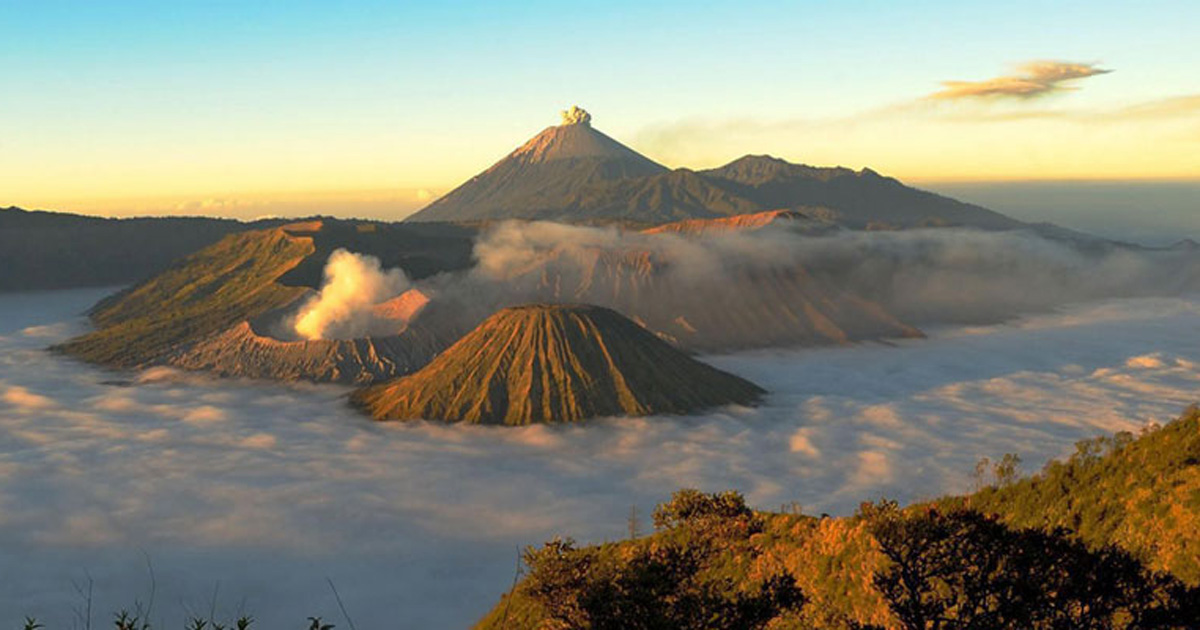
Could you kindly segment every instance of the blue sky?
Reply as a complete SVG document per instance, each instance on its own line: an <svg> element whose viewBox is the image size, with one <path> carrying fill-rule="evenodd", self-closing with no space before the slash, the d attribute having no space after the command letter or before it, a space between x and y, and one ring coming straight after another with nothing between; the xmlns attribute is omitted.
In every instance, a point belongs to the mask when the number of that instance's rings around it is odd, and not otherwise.
<svg viewBox="0 0 1200 630"><path fill-rule="evenodd" d="M411 2L4 2L0 3L0 68L7 94L0 102L0 194L0 203L91 205L135 199L201 199L207 195L290 196L361 191L441 192L486 166L555 119L557 110L578 102L593 113L597 127L668 165L710 166L745 153L769 152L800 161L868 166L916 180L1054 177L1200 177L1200 120L1191 109L1148 132L1143 122L1094 142L1082 119L1064 122L980 123L975 118L1035 110L1103 117L1126 108L1200 93L1200 47L1193 42L1200 2L1021 2L655 2L559 3ZM1080 81L1048 98L961 105L933 112L904 109L953 80L977 81L1012 73L1014 66L1034 59L1092 63L1114 72ZM1002 139L1007 154L976 162L963 157ZM1137 143L1155 135L1190 138L1168 146ZM1096 159L1101 153L1125 153L1127 161ZM1047 146L1046 136L1062 133L1061 146Z"/></svg>

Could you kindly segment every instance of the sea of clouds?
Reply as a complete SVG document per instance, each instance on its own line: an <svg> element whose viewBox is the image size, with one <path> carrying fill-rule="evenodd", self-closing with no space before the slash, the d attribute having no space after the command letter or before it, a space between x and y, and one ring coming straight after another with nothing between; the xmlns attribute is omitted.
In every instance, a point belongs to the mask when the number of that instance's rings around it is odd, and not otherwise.
<svg viewBox="0 0 1200 630"><path fill-rule="evenodd" d="M373 423L347 407L344 388L220 380L158 368L138 373L104 371L43 350L83 328L80 313L107 291L81 290L0 296L0 624L17 625L24 615L36 615L54 628L78 627L79 588L93 583L93 625L103 626L112 610L154 597L153 620L158 627L181 627L185 615L253 613L263 627L298 627L314 615L348 628L326 579L332 580L358 627L426 628L465 627L482 615L511 583L518 549L564 533L588 542L623 537L631 504L644 515L677 488L741 489L755 507L770 508L797 501L807 513L850 514L861 500L887 496L906 501L971 488L970 472L977 458L1018 452L1028 471L1071 451L1076 440L1169 420L1200 396L1200 298L1145 298L1098 301L992 326L926 328L929 339L838 348L744 353L705 359L760 384L772 392L760 409L731 408L697 416L599 420L581 426L509 428Z"/></svg>

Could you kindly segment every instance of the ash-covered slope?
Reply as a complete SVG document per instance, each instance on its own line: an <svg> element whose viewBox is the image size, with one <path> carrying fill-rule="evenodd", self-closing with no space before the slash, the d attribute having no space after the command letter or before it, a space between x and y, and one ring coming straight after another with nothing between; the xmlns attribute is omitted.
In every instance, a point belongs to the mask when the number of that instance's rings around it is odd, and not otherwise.
<svg viewBox="0 0 1200 630"><path fill-rule="evenodd" d="M490 283L502 289L489 310L513 304L512 300L557 303L588 303L612 308L678 346L695 352L727 352L758 348L832 345L867 340L923 336L920 331L897 319L884 308L811 273L797 261L770 262L746 254L745 248L764 247L770 243L709 238L685 239L673 234L631 234L616 242L579 243L580 234L567 234L552 226L509 227L537 243L530 263L491 270ZM461 312L468 312L497 289L471 292L463 298ZM565 228L600 238L605 234L592 228ZM500 232L495 237L501 241L518 238ZM443 295L448 299L455 294L447 290Z"/></svg>
<svg viewBox="0 0 1200 630"><path fill-rule="evenodd" d="M410 217L409 221L477 221L514 218L559 218L563 210L572 205L589 189L610 181L636 178L666 172L666 168L641 155L593 128L587 112L574 108L563 114L563 124L547 128L494 165Z"/></svg>
<svg viewBox="0 0 1200 630"><path fill-rule="evenodd" d="M64 343L56 349L88 361L124 369L166 364L187 369L201 369L228 376L364 383L408 373L419 368L457 338L457 330L409 322L424 305L425 296L407 295L378 305L378 318L396 321L386 332L353 339L304 339L275 333L282 319L314 294L321 281L321 271L333 249L348 248L377 257L417 278L469 266L473 229L437 224L383 224L324 220L236 234L177 262L170 270L100 302L90 314L97 330Z"/></svg>
<svg viewBox="0 0 1200 630"><path fill-rule="evenodd" d="M220 376L365 384L413 372L427 364L442 350L455 341L453 335L443 334L439 329L409 324L391 335L371 336L353 339L279 339L255 330L252 322L244 321L169 357L168 363L186 369L207 371Z"/></svg>
<svg viewBox="0 0 1200 630"><path fill-rule="evenodd" d="M352 394L352 402L377 419L423 419L488 424L520 425L577 421L596 416L667 414L685 413L714 406L752 403L764 392L754 384L690 358L631 321L609 309L593 306L569 305L529 305L500 310L419 372L395 381L366 388Z"/></svg>

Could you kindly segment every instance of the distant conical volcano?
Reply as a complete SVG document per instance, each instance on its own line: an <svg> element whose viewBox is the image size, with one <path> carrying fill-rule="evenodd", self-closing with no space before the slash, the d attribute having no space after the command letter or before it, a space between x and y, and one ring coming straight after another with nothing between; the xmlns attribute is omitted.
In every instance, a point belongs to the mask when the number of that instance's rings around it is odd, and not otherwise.
<svg viewBox="0 0 1200 630"><path fill-rule="evenodd" d="M685 413L726 404L751 404L764 392L756 385L688 357L634 322L605 307L575 305L530 305L500 310L423 369L410 376L354 392L352 401L378 419L423 419L488 424L520 425L579 421L588 417Z"/></svg>
<svg viewBox="0 0 1200 630"><path fill-rule="evenodd" d="M543 131L497 163L410 217L411 221L489 221L509 219L535 219L584 224L616 224L645 227L693 219L717 219L767 211L797 210L810 214L817 211L826 225L855 229L898 229L919 227L962 226L989 229L1012 229L1024 226L1020 222L978 206L971 205L910 187L868 169L813 167L763 155L747 155L719 168L697 171L685 168L669 170L593 128L590 114L576 107L563 113L563 123Z"/></svg>
<svg viewBox="0 0 1200 630"><path fill-rule="evenodd" d="M409 218L414 221L465 221L516 218L551 218L566 206L576 203L580 195L598 185L622 179L635 178L667 172L666 167L656 163L592 127L590 114L576 106L562 113L562 124L547 128L500 161Z"/></svg>

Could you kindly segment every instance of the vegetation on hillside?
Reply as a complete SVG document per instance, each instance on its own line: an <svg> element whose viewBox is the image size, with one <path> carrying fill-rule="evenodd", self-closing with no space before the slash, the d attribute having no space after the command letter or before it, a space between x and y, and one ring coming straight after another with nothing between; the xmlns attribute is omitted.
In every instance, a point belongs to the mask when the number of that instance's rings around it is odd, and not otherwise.
<svg viewBox="0 0 1200 630"><path fill-rule="evenodd" d="M655 534L623 542L586 547L555 541L526 553L527 575L476 627L483 629L724 627L695 625L694 614L706 615L710 625L731 618L728 610L754 610L758 616L738 618L745 628L931 629L1200 628L1200 591L1194 580L1197 507L1197 448L1200 443L1200 413L1191 408L1179 420L1136 439L1126 434L1083 443L1074 458L1047 466L1043 475L1015 481L1016 457L1002 459L1000 482L971 495L901 508L893 502L865 503L856 515L844 518L749 512L737 494L704 495L693 490L682 491L659 509ZM619 615L632 607L659 621L640 626ZM657 586L653 576L672 575L672 587Z"/></svg>
<svg viewBox="0 0 1200 630"><path fill-rule="evenodd" d="M255 619L248 615L241 615L235 619L227 621L219 621L210 616L209 618L192 616L182 625L182 630L249 630L256 626ZM111 615L111 624L97 624L97 627L107 627L113 630L157 630L160 626L155 626L145 617L148 613L132 613L127 610L122 610ZM319 617L308 617L303 625L298 625L296 629L315 630L332 630L337 626L325 622ZM21 630L44 630L46 626L33 617L26 617L21 626ZM76 621L78 627L91 628L91 618Z"/></svg>
<svg viewBox="0 0 1200 630"><path fill-rule="evenodd" d="M1076 452L1065 461L1051 461L1040 474L1016 482L994 484L969 497L950 499L945 502L999 515L1007 523L1017 527L1066 528L1092 547L1115 545L1134 553L1156 570L1169 572L1192 585L1200 585L1200 407L1191 407L1179 419L1157 429L1150 428L1138 438L1127 432L1077 443Z"/></svg>
<svg viewBox="0 0 1200 630"><path fill-rule="evenodd" d="M765 550L753 540L764 530L763 517L751 511L736 492L708 495L686 489L655 511L656 535L626 542L579 548L571 540L553 540L542 547L527 549L524 559L530 571L516 594L496 608L481 626L498 628L595 629L645 629L730 630L763 628L777 618L796 616L804 605L804 597L794 578L786 569L750 574Z"/></svg>

